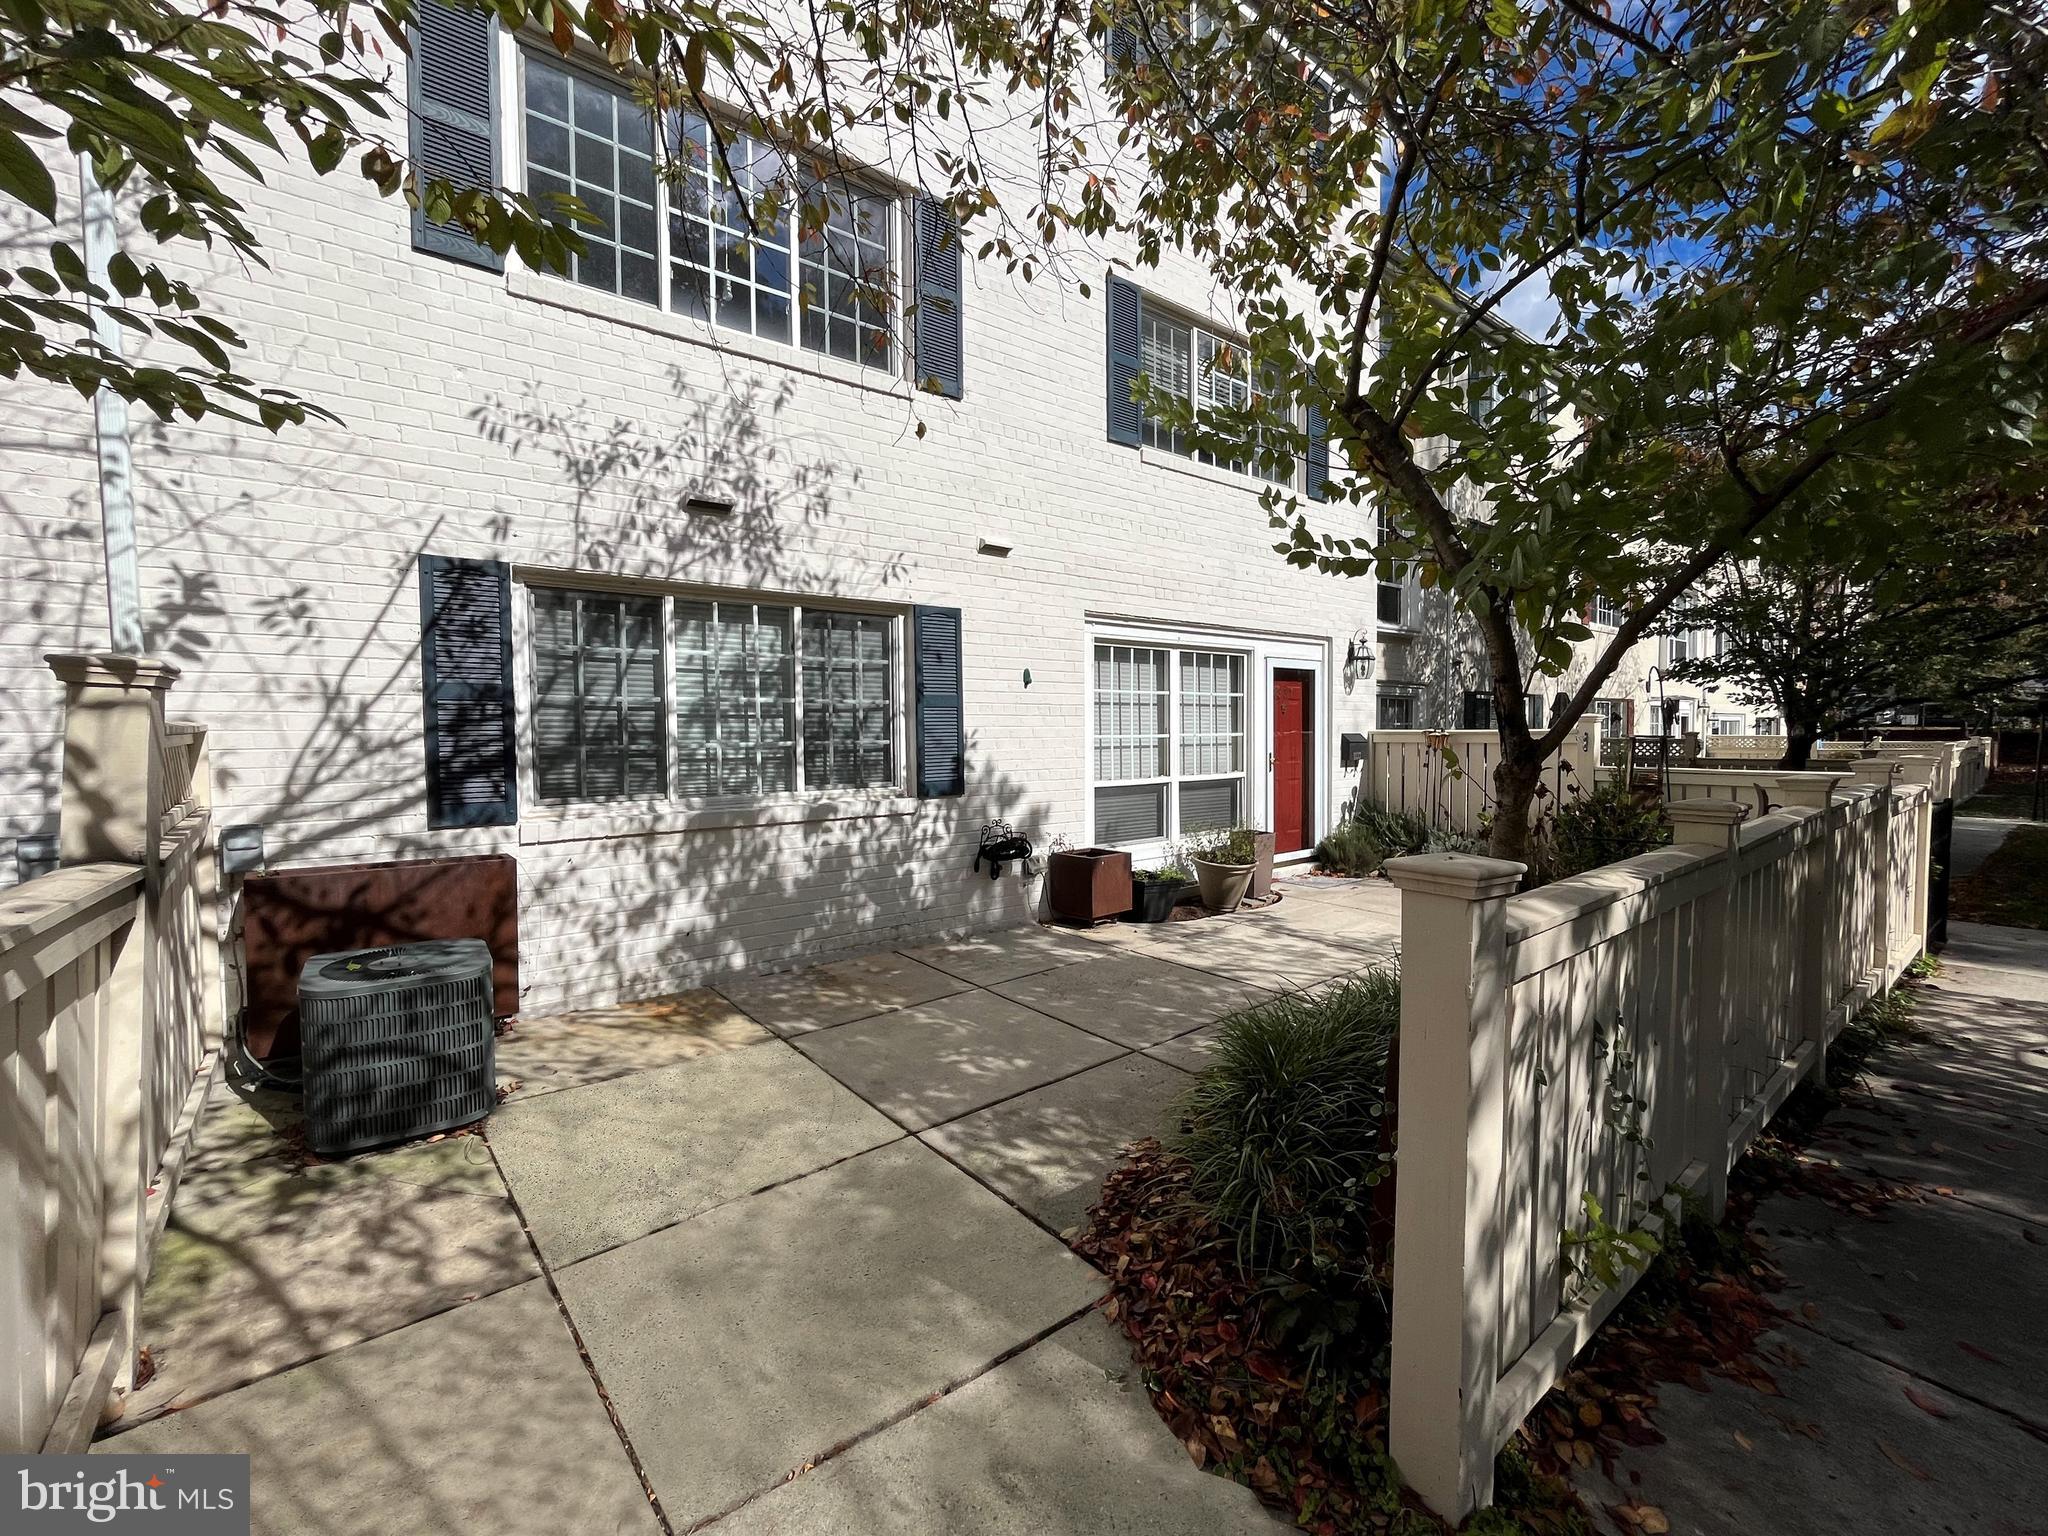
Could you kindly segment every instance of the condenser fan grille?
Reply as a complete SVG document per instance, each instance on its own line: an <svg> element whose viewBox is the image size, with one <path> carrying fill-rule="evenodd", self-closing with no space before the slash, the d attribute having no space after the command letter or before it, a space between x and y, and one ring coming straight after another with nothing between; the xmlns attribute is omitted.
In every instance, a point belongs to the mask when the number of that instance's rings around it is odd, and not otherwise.
<svg viewBox="0 0 2048 1536"><path fill-rule="evenodd" d="M306 961L300 983L303 1079L309 1146L325 1156L467 1125L485 1116L495 1103L495 1072L492 958L481 940L453 940L319 956Z"/></svg>

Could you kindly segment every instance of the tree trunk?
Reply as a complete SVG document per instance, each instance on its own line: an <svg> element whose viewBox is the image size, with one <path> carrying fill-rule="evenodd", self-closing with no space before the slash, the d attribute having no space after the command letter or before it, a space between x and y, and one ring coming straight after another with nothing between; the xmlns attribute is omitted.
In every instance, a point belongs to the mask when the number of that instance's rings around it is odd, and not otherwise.
<svg viewBox="0 0 2048 1536"><path fill-rule="evenodd" d="M1503 731L1503 754L1494 771L1494 811L1489 830L1489 856L1533 866L1531 811L1541 779L1541 761L1535 755L1533 742L1526 735L1517 741Z"/></svg>
<svg viewBox="0 0 2048 1536"><path fill-rule="evenodd" d="M1816 725L1796 725L1788 720L1787 725L1787 749L1776 766L1789 771L1805 771L1809 766L1813 750L1820 734Z"/></svg>

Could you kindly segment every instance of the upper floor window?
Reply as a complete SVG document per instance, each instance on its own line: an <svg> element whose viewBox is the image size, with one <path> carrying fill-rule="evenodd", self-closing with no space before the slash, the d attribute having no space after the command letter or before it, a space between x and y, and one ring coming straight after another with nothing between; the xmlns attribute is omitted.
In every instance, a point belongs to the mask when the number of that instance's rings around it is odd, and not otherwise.
<svg viewBox="0 0 2048 1536"><path fill-rule="evenodd" d="M1407 627L1412 623L1409 574L1406 566L1382 556L1377 559L1377 610L1379 622L1392 627ZM1376 536L1378 545L1383 548L1396 536L1384 508L1376 513Z"/></svg>
<svg viewBox="0 0 2048 1536"><path fill-rule="evenodd" d="M627 800L710 800L834 789L886 788L898 784L898 678L896 620L888 614L755 601L537 588L532 592L535 792L543 803L567 804Z"/></svg>
<svg viewBox="0 0 2048 1536"><path fill-rule="evenodd" d="M525 129L528 193L574 194L599 222L578 226L587 249L573 260L571 275L578 283L648 303L661 301L652 130L645 115L628 95L578 74L529 60L526 68Z"/></svg>
<svg viewBox="0 0 2048 1536"><path fill-rule="evenodd" d="M1590 619L1593 624L1616 629L1623 623L1625 615L1622 604L1615 599L1597 595L1591 602Z"/></svg>
<svg viewBox="0 0 2048 1536"><path fill-rule="evenodd" d="M1238 414L1264 408L1269 392L1264 380L1254 380L1248 353L1242 343L1182 319L1158 307L1149 298L1144 301L1140 348L1143 371L1154 395L1186 401L1196 418L1215 413ZM1148 411L1143 426L1144 445L1283 485L1293 481L1293 463L1285 454L1233 458L1205 449L1198 453L1186 432Z"/></svg>
<svg viewBox="0 0 2048 1536"><path fill-rule="evenodd" d="M1627 734L1628 704L1624 699L1598 698L1592 702L1590 713L1599 721L1603 737L1610 738Z"/></svg>
<svg viewBox="0 0 2048 1536"><path fill-rule="evenodd" d="M527 190L575 194L599 221L579 228L588 250L574 262L575 281L738 331L884 370L893 369L899 214L891 196L834 179L825 182L799 174L781 150L745 132L713 127L702 115L682 110L666 114L664 139L678 169L674 186L662 186L654 175L652 123L630 94L572 70L530 55L524 59Z"/></svg>

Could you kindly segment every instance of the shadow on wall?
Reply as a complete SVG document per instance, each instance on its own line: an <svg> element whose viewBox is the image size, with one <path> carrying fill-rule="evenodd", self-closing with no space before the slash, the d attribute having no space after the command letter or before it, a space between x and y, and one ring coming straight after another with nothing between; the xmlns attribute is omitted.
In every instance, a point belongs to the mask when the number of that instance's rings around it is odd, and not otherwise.
<svg viewBox="0 0 2048 1536"><path fill-rule="evenodd" d="M907 600L904 558L833 536L854 479L789 420L793 380L704 395L671 370L674 410L650 425L526 392L515 401L493 396L467 413L478 449L440 471L442 484L394 481L395 467L420 461L374 422L303 432L287 445L238 426L134 422L148 646L186 669L170 698L170 714L208 724L220 823L263 823L270 867L517 849L529 990L553 1003L596 1002L668 991L708 972L791 962L827 948L1029 919L1033 891L1014 873L995 883L971 870L980 823L1001 816L1041 840L1046 803L979 760L969 720L969 794L860 818L519 846L513 829L426 830L417 559L424 552L485 555L582 571ZM41 650L77 643L96 589L51 587L26 615ZM54 703L48 720L11 720L34 745L8 790L53 802L62 737ZM63 518L21 519L16 531L30 549L98 554L97 515L77 497ZM685 510L693 496L729 502L717 516Z"/></svg>

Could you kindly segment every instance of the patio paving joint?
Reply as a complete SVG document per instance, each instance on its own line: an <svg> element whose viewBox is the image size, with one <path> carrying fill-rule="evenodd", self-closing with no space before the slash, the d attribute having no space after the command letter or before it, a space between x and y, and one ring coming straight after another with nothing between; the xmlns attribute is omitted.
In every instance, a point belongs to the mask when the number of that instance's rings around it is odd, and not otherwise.
<svg viewBox="0 0 2048 1536"><path fill-rule="evenodd" d="M567 1331L593 1387L664 1536L676 1536L674 1526L665 1511L596 1364L558 1286L552 1266L544 1255L517 1197L492 1151L492 1159L513 1211L540 1272L540 1277Z"/></svg>
<svg viewBox="0 0 2048 1536"><path fill-rule="evenodd" d="M815 1471L867 1441L929 1409L1088 1316L1101 1305L1100 1299L1078 1308L914 1402L895 1411L869 1427L854 1432L780 1476L689 1526L683 1536L706 1530L766 1496Z"/></svg>

